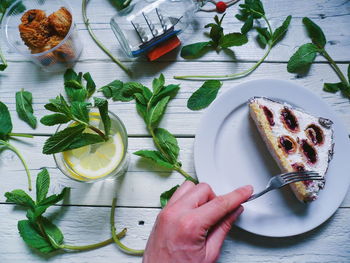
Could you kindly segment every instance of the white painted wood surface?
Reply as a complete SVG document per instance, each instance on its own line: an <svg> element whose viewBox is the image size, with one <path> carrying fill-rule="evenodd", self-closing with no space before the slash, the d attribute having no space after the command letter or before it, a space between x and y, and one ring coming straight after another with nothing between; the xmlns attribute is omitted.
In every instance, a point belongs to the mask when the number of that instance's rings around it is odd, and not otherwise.
<svg viewBox="0 0 350 263"><path fill-rule="evenodd" d="M52 157L42 155L41 151L45 136L13 143L19 148L26 158L34 178L41 167L48 167L52 177L52 192L58 192L64 185L72 188L69 196L64 202L65 206L58 206L50 210L55 222L61 226L68 244L83 244L96 242L109 238L109 212L112 197L118 196L117 225L119 229L125 226L129 229L125 242L136 248L143 248L159 209L159 193L184 180L181 176L151 164L132 155L129 172L120 180L100 182L95 184L81 184L68 179L57 170ZM337 77L330 67L319 57L306 78L300 78L286 71L286 62L299 45L309 42L301 22L302 17L307 16L315 20L325 31L328 42L327 48L344 73L350 60L350 1L344 0L295 1L276 0L264 1L265 9L272 22L273 27L278 26L288 14L294 15L288 34L272 51L267 60L252 74L245 78L224 83L221 93L239 82L262 78L273 78L291 80L318 94L342 118L350 133L350 101L337 94L330 94L322 91L322 83L327 82L338 82ZM222 52L218 54L211 52L198 60L188 61L181 59L177 51L167 55L157 62L150 63L141 58L136 61L131 61L123 55L109 26L109 19L116 12L106 0L92 0L88 9L91 24L96 33L110 49L135 71L134 79L150 86L151 79L163 72L168 83L181 83L181 89L177 97L172 101L161 125L177 135L181 149L180 158L186 171L195 176L193 164L193 147L194 137L202 112L192 112L186 108L186 102L191 93L200 86L200 82L180 81L172 79L173 75L208 73L223 74L241 71L249 67L262 56L263 52L253 39L255 34L250 34L251 41L243 47L234 48L237 61L233 62L231 56ZM337 213L327 222L313 231L296 237L275 239L256 236L235 228L225 242L219 262L350 262L350 195L348 194ZM26 246L19 236L16 227L17 221L25 218L24 212L11 204L5 204L4 193L17 188L26 188L25 173L18 159L10 151L5 151L0 154L0 262L127 262L141 262L140 258L125 255L112 245L93 251L81 253L60 253L49 257L40 255ZM9 68L0 74L0 100L6 103L12 112L15 132L31 132L31 128L17 119L14 95L21 87L33 93L35 114L40 117L47 113L43 106L48 100L63 91L62 74L45 74L20 56L7 50L2 40L0 40L9 62ZM81 19L80 0L71 1L79 32L85 47L79 62L75 67L76 71L90 72L99 87L115 79L128 80L129 78L99 50L89 36ZM134 103L111 103L111 110L120 116L125 123L130 137L129 153L141 149L152 149L153 145L141 119L136 113ZM182 36L186 43L207 40L200 29L211 20L215 13L197 13L197 29ZM228 10L224 26L227 32L238 31L241 25L233 16L237 11L237 5ZM35 132L46 134L54 132L54 128L40 125Z"/></svg>

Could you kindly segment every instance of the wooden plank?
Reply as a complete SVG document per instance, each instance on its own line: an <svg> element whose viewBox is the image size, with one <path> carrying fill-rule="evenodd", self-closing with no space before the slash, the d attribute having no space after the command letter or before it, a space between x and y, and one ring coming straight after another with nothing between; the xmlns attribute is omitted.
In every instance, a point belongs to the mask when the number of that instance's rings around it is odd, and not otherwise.
<svg viewBox="0 0 350 263"><path fill-rule="evenodd" d="M337 61L350 61L350 52L348 52L350 44L350 38L348 32L350 2L341 0L329 1L324 0L315 2L299 0L298 1L286 2L282 0L264 1L265 8L267 15L270 19L273 28L278 27L288 15L293 15L293 19L288 33L283 41L275 47L267 59L267 61L287 61L295 51L297 47L310 41L306 34L303 26L301 20L306 15L314 20L325 32L328 42L327 49L332 56ZM102 41L113 53L124 61L130 59L126 57L120 48L118 43L110 27L109 22L110 18L116 13L115 9L106 1L91 1L88 7L88 11L91 24L97 35ZM80 1L71 1L80 36L84 44L85 48L80 61L100 59L98 60L109 60L109 58L98 48L89 35L82 21ZM195 15L196 20L192 27L181 36L184 44L188 44L201 41L206 41L204 25L208 23L212 22L215 13L208 13L200 12ZM240 61L256 61L261 58L264 52L258 45L255 39L257 33L253 32L249 33L250 42L242 47L237 47L233 48L235 53L234 58ZM227 11L228 15L224 21L224 27L227 32L238 32L243 24L232 15L237 13L237 5ZM217 55L215 51L210 53L201 58L202 61L231 61L233 53L228 52L222 52ZM178 51L170 54L160 60L165 61L184 60L179 56ZM10 61L22 61L26 59L15 53L11 53L6 55ZM324 61L324 59L318 56L317 61ZM145 58L141 58L137 61L145 61ZM337 30L334 30L334 25L337 25Z"/></svg>
<svg viewBox="0 0 350 263"><path fill-rule="evenodd" d="M51 193L59 193L64 186L72 187L69 197L65 202L68 204L81 205L110 205L112 198L117 195L119 201L119 205L137 207L160 207L159 195L177 184L181 184L184 180L182 176L176 172L172 173L134 155L131 153L137 150L144 149L154 149L153 143L150 138L129 138L129 144L130 162L128 174L116 180L108 180L92 184L80 183L72 180L65 176L58 170L52 157L40 154L45 137L33 139L32 143L27 145L18 142L14 142L15 146L21 149L22 154L26 157L33 177L33 181L35 181L36 175L42 167L48 167L51 175ZM11 151L4 151L0 156L0 174L2 178L6 178L2 182L0 190L0 202L5 202L4 193L18 188L27 189L27 183L23 167L17 157ZM193 138L179 138L180 152L180 159L183 165L183 169L195 177L195 171L193 163ZM350 191L341 206L344 207L350 207Z"/></svg>
<svg viewBox="0 0 350 263"><path fill-rule="evenodd" d="M348 223L349 215L349 209L339 209L337 213L328 221L316 229L305 234L289 238L269 238L257 236L234 227L226 239L218 262L254 262L259 263L278 262L348 262L350 255L350 227ZM17 221L25 218L25 212L10 205L0 205L0 214L7 215L0 217L0 227L2 231L2 237L0 241L2 251L0 258L0 262L36 262L40 261L82 263L106 261L124 262L141 262L141 258L126 255L119 251L115 245L110 245L106 247L91 251L79 253L56 253L50 257L42 255L27 247L20 237L17 230ZM110 207L53 207L49 212L54 221L61 229L65 236L65 243L73 245L79 245L101 241L110 237L109 217ZM128 227L127 236L123 239L124 243L135 248L144 248L159 209L141 209L117 208L116 215L116 225L119 230L123 227Z"/></svg>
<svg viewBox="0 0 350 263"><path fill-rule="evenodd" d="M180 62L173 64L163 62L151 67L146 63L141 63L133 67L135 74L133 81L139 81L150 87L153 78L159 76L160 72L164 72L166 79L166 83L180 83L182 88L176 98L170 104L161 124L175 134L183 136L194 136L203 111L191 111L186 108L187 100L190 96L202 83L197 81L181 81L172 79L173 75L210 73L223 74L234 72L239 72L250 67L252 63L234 63L214 62L210 63L192 62ZM15 112L15 92L23 88L33 93L35 114L39 117L50 113L44 109L44 105L49 99L53 98L63 91L63 79L60 74L48 75L27 63L19 63L8 69L5 76L0 78L0 100L9 106L14 120L14 132L33 132L26 123L19 121ZM338 94L331 94L322 91L323 82L340 82L330 66L323 64L314 64L308 76L301 78L286 71L286 65L282 63L264 63L256 71L245 78L232 81L225 81L220 93L223 93L231 87L244 81L266 78L272 78L290 80L312 91L325 101L343 120L350 132L350 107L349 100ZM121 74L111 62L102 62L90 61L76 65L76 71L91 72L98 88L116 79L124 81L130 80L125 74ZM110 102L110 109L123 120L130 135L148 135L144 123L135 110L134 102L125 103L121 102ZM46 127L40 124L36 132L43 133L53 133L57 127ZM346 73L347 66L343 64L339 67Z"/></svg>

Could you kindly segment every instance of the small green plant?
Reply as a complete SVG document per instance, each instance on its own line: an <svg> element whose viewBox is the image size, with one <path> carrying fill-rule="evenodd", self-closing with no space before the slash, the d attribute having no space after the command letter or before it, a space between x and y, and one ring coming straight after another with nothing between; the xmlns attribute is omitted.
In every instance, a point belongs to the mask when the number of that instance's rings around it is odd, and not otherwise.
<svg viewBox="0 0 350 263"><path fill-rule="evenodd" d="M324 57L329 63L338 76L341 82L333 83L324 83L323 90L327 92L335 93L339 91L346 97L350 99L350 63L348 69L348 78L346 78L338 66L328 53L325 48L327 42L324 34L321 28L308 18L304 17L302 21L307 31L308 35L311 39L313 43L307 43L300 46L298 50L294 53L288 62L287 68L288 72L293 73L304 73L308 71L315 59L318 54Z"/></svg>

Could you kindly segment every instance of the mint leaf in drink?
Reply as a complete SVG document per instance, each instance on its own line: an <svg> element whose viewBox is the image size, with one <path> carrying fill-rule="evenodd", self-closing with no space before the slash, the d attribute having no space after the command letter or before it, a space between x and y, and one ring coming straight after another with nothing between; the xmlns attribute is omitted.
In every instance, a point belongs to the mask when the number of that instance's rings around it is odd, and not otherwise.
<svg viewBox="0 0 350 263"><path fill-rule="evenodd" d="M104 126L105 136L108 137L110 133L111 126L111 122L108 111L108 101L104 99L100 98L94 97L94 101L95 107L97 107L99 110L100 116Z"/></svg>
<svg viewBox="0 0 350 263"><path fill-rule="evenodd" d="M159 101L151 110L149 114L149 124L151 127L155 127L159 122L164 114L165 111L170 98L171 97L167 96Z"/></svg>
<svg viewBox="0 0 350 263"><path fill-rule="evenodd" d="M18 205L19 205L30 208L34 208L35 204L35 203L31 197L26 193L22 190L19 189L15 190L11 191L13 192L7 192L5 193L5 197L7 198L6 202L12 202Z"/></svg>
<svg viewBox="0 0 350 263"><path fill-rule="evenodd" d="M165 129L161 128L156 128L154 132L155 132L155 141L158 146L163 150L161 151L166 153L166 158L170 163L175 164L177 163L177 159L179 154L179 148L177 140L170 132Z"/></svg>
<svg viewBox="0 0 350 263"><path fill-rule="evenodd" d="M307 32L313 43L319 48L324 48L326 44L326 38L321 28L313 22L313 21L306 17L304 17L302 21L305 26L307 30Z"/></svg>
<svg viewBox="0 0 350 263"><path fill-rule="evenodd" d="M49 189L50 181L50 177L48 172L46 168L45 168L37 175L36 184L36 202L39 203L46 198Z"/></svg>
<svg viewBox="0 0 350 263"><path fill-rule="evenodd" d="M187 103L187 107L192 110L199 110L205 108L211 104L215 99L218 93L218 92L222 85L222 82L221 82L217 80L207 80L209 81L205 81L203 85L196 91L192 94Z"/></svg>
<svg viewBox="0 0 350 263"><path fill-rule="evenodd" d="M139 150L141 151L134 152L134 154L139 156L150 160L154 162L160 166L171 169L174 169L174 165L168 162L162 155L159 151L147 150Z"/></svg>
<svg viewBox="0 0 350 263"><path fill-rule="evenodd" d="M240 46L246 44L248 41L248 39L246 35L239 33L232 33L224 35L220 39L219 44L222 48L226 48L234 46Z"/></svg>
<svg viewBox="0 0 350 263"><path fill-rule="evenodd" d="M72 141L65 149L65 151L71 150L83 147L89 145L105 142L105 140L100 136L95 134L87 133L80 133L82 134L78 134Z"/></svg>
<svg viewBox="0 0 350 263"><path fill-rule="evenodd" d="M40 121L43 124L47 126L55 126L53 125L68 123L71 119L65 115L58 113L55 114L47 115L41 118Z"/></svg>
<svg viewBox="0 0 350 263"><path fill-rule="evenodd" d="M45 233L53 245L56 249L60 247L59 246L63 244L63 241L64 237L62 233L58 227L46 218L45 217L41 217L41 222Z"/></svg>
<svg viewBox="0 0 350 263"><path fill-rule="evenodd" d="M96 85L91 76L88 72L84 74L83 77L86 81L87 82L86 87L86 89L88 93L87 98L89 98L95 93L96 89Z"/></svg>
<svg viewBox="0 0 350 263"><path fill-rule="evenodd" d="M24 89L20 89L22 90L18 92L16 92L16 110L18 114L19 118L27 123L34 129L36 128L37 122L36 118L33 114L32 101L32 95L29 91L24 91Z"/></svg>
<svg viewBox="0 0 350 263"><path fill-rule="evenodd" d="M83 124L78 124L78 125L70 127L65 128L64 130L60 131L53 135L49 138L46 141L43 148L43 153L46 154L52 154L64 151L68 148L70 144L74 141L75 137L82 133L86 127L87 126L81 125Z"/></svg>
<svg viewBox="0 0 350 263"><path fill-rule="evenodd" d="M87 124L89 123L89 110L88 106L90 106L90 103L74 101L71 104L71 113L74 117L74 118L83 122Z"/></svg>
<svg viewBox="0 0 350 263"><path fill-rule="evenodd" d="M193 59L198 58L202 56L208 51L208 47L210 46L210 42L199 42L197 43L196 43L184 46L181 50L181 57L187 59Z"/></svg>
<svg viewBox="0 0 350 263"><path fill-rule="evenodd" d="M10 114L8 109L6 105L0 101L0 140L5 140L5 142L8 138L8 134L11 133L12 129L13 128Z"/></svg>
<svg viewBox="0 0 350 263"><path fill-rule="evenodd" d="M167 204L169 200L170 200L172 196L175 192L175 191L181 186L177 185L173 187L169 190L164 192L160 195L160 203L162 208L164 208Z"/></svg>
<svg viewBox="0 0 350 263"><path fill-rule="evenodd" d="M284 21L281 26L277 28L274 32L272 36L272 46L273 46L281 40L282 40L285 35L287 31L292 18L293 17L289 15Z"/></svg>
<svg viewBox="0 0 350 263"><path fill-rule="evenodd" d="M292 56L288 62L287 67L288 72L293 73L297 73L307 71L315 59L317 54L319 51L318 47L311 43L307 43L299 47L299 48Z"/></svg>
<svg viewBox="0 0 350 263"><path fill-rule="evenodd" d="M55 249L47 239L40 234L39 235L39 230L28 220L23 220L19 221L17 226L20 234L23 239L27 245L38 250L43 253L49 253L55 250Z"/></svg>

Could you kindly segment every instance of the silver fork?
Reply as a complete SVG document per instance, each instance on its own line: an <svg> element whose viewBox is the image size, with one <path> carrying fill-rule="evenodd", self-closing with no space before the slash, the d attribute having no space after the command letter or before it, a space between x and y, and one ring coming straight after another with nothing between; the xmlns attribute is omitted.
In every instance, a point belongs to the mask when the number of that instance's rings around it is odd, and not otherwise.
<svg viewBox="0 0 350 263"><path fill-rule="evenodd" d="M324 181L324 180L323 176L320 176L317 172L311 171L303 171L299 172L290 172L277 175L272 177L269 181L265 189L262 191L258 193L251 196L246 202L253 200L259 197L272 190L280 188L291 183L302 181L315 180L319 180Z"/></svg>

